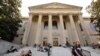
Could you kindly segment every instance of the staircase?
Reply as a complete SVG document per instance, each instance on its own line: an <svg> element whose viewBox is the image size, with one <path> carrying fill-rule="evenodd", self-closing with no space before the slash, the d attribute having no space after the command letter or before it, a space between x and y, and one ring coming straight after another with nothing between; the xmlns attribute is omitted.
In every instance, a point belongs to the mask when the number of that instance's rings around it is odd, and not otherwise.
<svg viewBox="0 0 100 56"><path fill-rule="evenodd" d="M19 45L12 43L6 41L0 40L0 56L6 53L6 51L10 49L11 46L13 46L17 48L20 48L22 46L20 45Z"/></svg>

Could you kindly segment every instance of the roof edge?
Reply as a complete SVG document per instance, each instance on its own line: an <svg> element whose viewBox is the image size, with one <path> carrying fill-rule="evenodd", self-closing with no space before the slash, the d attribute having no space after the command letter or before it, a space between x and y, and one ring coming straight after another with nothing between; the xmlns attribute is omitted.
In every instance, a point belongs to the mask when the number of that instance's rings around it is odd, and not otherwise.
<svg viewBox="0 0 100 56"><path fill-rule="evenodd" d="M29 10L34 7L41 6L43 6L51 4L59 4L71 6L77 7L82 9L84 7L73 5L62 3L56 2L52 2L50 3L46 3L33 6L29 6L29 8L28 6Z"/></svg>

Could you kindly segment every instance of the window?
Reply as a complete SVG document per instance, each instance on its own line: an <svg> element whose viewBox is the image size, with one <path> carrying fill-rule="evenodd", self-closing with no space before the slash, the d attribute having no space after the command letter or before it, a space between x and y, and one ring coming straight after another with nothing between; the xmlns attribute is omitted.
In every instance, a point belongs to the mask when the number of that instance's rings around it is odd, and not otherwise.
<svg viewBox="0 0 100 56"><path fill-rule="evenodd" d="M64 29L66 29L66 25L64 21L63 23L64 25Z"/></svg>
<svg viewBox="0 0 100 56"><path fill-rule="evenodd" d="M45 21L44 24L44 29L48 29L48 21Z"/></svg>
<svg viewBox="0 0 100 56"><path fill-rule="evenodd" d="M83 29L81 23L79 24L81 31L83 31Z"/></svg>
<svg viewBox="0 0 100 56"><path fill-rule="evenodd" d="M53 27L54 31L56 29L58 29L57 23L58 22L54 21L53 21L52 25L53 23Z"/></svg>

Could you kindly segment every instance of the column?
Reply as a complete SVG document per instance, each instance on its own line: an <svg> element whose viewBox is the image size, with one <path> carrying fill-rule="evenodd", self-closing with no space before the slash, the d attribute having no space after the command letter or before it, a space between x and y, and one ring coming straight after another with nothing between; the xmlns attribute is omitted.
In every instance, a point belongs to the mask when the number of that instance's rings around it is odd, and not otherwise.
<svg viewBox="0 0 100 56"><path fill-rule="evenodd" d="M61 36L62 40L61 38L61 44L65 44L66 43L66 39L64 31L64 26L63 19L63 15L61 14L59 15L60 21L60 26Z"/></svg>
<svg viewBox="0 0 100 56"><path fill-rule="evenodd" d="M29 19L26 25L24 35L22 41L23 46L24 45L29 44L27 42L30 30L32 22L32 18L33 16L31 13L29 16Z"/></svg>
<svg viewBox="0 0 100 56"><path fill-rule="evenodd" d="M48 43L50 43L52 46L53 44L52 40L53 42L52 37L52 15L51 14L47 15L49 16L48 25L48 33L49 35L48 38L49 36Z"/></svg>
<svg viewBox="0 0 100 56"><path fill-rule="evenodd" d="M36 44L40 44L39 41L39 39L41 36L40 37L41 33L40 35L41 30L41 26L42 22L41 24L42 20L42 15L40 14L39 13L38 22L36 34L36 38L35 42Z"/></svg>
<svg viewBox="0 0 100 56"><path fill-rule="evenodd" d="M72 38L73 40L71 32L71 26L69 21L67 24L67 29L68 33L67 31L68 35L68 39L70 44L73 45ZM67 17L67 19L68 19L68 18Z"/></svg>
<svg viewBox="0 0 100 56"><path fill-rule="evenodd" d="M71 28L71 30L73 41L79 41L78 35L75 24L73 18L74 17L70 14L69 16Z"/></svg>
<svg viewBox="0 0 100 56"><path fill-rule="evenodd" d="M86 26L83 24L85 24L83 18L82 19L82 14L78 15L78 17L82 26L84 33L86 36L85 38L87 38L89 44L91 44L91 39L89 33L89 31L88 31Z"/></svg>

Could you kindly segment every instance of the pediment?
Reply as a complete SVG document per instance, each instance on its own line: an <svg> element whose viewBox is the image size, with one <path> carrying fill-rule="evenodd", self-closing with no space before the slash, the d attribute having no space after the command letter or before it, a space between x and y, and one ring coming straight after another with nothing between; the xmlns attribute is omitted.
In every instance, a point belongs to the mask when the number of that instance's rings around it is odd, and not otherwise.
<svg viewBox="0 0 100 56"><path fill-rule="evenodd" d="M66 9L71 8L83 9L82 8L82 7L71 5L60 3L55 2L53 3L49 3L40 5L34 6L29 7L29 9L54 9L59 8L63 9L66 8L64 9L68 8Z"/></svg>

